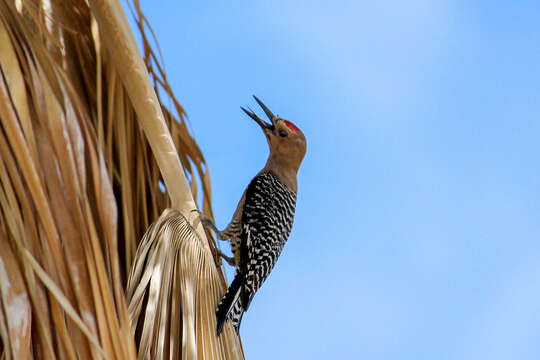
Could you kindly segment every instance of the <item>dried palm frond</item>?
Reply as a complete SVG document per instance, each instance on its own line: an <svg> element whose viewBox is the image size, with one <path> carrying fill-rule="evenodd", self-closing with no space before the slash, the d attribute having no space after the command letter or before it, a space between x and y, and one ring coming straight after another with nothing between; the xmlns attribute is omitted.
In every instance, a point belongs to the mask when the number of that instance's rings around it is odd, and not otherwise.
<svg viewBox="0 0 540 360"><path fill-rule="evenodd" d="M162 213L159 224L185 218L195 207L197 177L202 182L204 211L211 216L209 178L202 155L186 126L183 109L174 97L144 34L144 18L136 2L135 7L142 31L145 59L141 58L119 3L115 1L1 0L0 8L0 358L88 359L92 358L136 359L136 348L124 290L139 241L151 223ZM172 227L150 242L157 248L164 238L174 239L171 256L177 256L182 272L169 267L166 275L181 281L165 283L159 291L172 291L171 305L182 304L169 314L171 323L180 323L192 332L172 333L148 332L143 344L183 344L183 358L192 358L194 343L200 358L242 358L240 340L230 331L217 339L212 324L216 302L224 288L223 274L215 265L211 253L215 248L198 223L194 231L190 224ZM176 116L162 105L157 88L161 88L173 101ZM196 283L182 289L182 279L190 279ZM159 188L162 181L167 192ZM137 265L145 257L137 257Z"/></svg>
<svg viewBox="0 0 540 360"><path fill-rule="evenodd" d="M241 347L231 326L226 327L224 335L216 338L216 324L215 309L223 289L211 254L204 248L203 243L185 217L175 210L167 209L162 215L150 228L144 237L138 249L136 258L128 284L127 295L131 300L129 310L133 326L136 330L135 336L139 345L139 359L180 358L195 359L199 353L203 359L237 359L243 357ZM181 315L177 310L182 309Z"/></svg>
<svg viewBox="0 0 540 360"><path fill-rule="evenodd" d="M16 359L34 357L53 359L62 358L135 358L135 349L120 275L116 229L117 207L109 178L91 121L93 107L80 91L87 88L75 74L74 63L69 64L58 48L60 39L52 35L60 31L45 14L33 8L17 9L13 3L0 2L0 116L1 120L0 147L0 240L2 244L2 264L6 270L2 275L3 347L6 357ZM80 38L80 53L87 51L92 38L88 35ZM29 2L24 6L37 5Z"/></svg>

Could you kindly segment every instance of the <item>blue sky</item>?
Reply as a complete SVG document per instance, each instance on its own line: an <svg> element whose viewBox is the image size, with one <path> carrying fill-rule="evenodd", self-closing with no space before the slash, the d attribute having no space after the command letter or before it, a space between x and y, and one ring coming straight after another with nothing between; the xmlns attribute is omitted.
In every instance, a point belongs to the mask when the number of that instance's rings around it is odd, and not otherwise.
<svg viewBox="0 0 540 360"><path fill-rule="evenodd" d="M380 1L376 4L353 1L177 1L143 2L142 6L160 41L170 83L187 112L211 172L215 216L219 227L227 225L245 186L264 164L268 151L259 127L240 111L239 106L256 107L251 95L256 94L277 114L291 120L303 130L308 140L308 152L299 173L299 193L294 230L277 265L244 317L241 333L247 359L330 358L397 359L540 359L540 144L540 2Z"/></svg>

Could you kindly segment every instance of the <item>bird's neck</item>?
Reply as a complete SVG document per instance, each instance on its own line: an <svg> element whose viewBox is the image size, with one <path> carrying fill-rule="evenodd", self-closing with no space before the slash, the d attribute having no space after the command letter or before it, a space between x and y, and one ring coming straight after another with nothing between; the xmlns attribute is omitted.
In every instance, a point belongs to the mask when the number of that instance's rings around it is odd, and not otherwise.
<svg viewBox="0 0 540 360"><path fill-rule="evenodd" d="M280 156L276 156L270 155L265 166L261 172L270 171L275 174L278 178L290 191L297 192L297 177L298 167L290 160L286 158Z"/></svg>

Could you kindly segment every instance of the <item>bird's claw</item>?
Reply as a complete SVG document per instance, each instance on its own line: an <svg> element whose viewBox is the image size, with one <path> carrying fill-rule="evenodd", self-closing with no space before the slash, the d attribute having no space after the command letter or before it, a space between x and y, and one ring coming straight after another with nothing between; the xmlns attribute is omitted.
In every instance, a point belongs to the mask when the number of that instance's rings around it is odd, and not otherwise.
<svg viewBox="0 0 540 360"><path fill-rule="evenodd" d="M202 211L198 209L194 209L190 211L192 212L196 212L199 214L199 218L203 226L203 227L212 229L213 230L217 233L219 233L219 231L216 226L213 220L209 217L205 215L204 215Z"/></svg>
<svg viewBox="0 0 540 360"><path fill-rule="evenodd" d="M230 257L224 254L221 250L217 249L217 253L219 257L223 259L231 266L236 267L236 265L234 257Z"/></svg>

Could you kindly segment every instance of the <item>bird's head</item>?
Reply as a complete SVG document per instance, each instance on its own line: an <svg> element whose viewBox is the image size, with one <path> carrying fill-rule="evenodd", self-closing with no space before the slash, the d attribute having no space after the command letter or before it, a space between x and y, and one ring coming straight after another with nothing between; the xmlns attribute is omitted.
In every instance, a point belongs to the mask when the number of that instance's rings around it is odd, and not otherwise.
<svg viewBox="0 0 540 360"><path fill-rule="evenodd" d="M270 154L269 161L277 161L281 166L288 167L296 172L300 166L306 152L306 139L302 131L295 125L291 122L285 119L277 117L267 108L261 100L254 96L255 99L272 123L268 123L259 118L255 113L242 107L242 110L256 122L262 129L267 139L270 150Z"/></svg>

